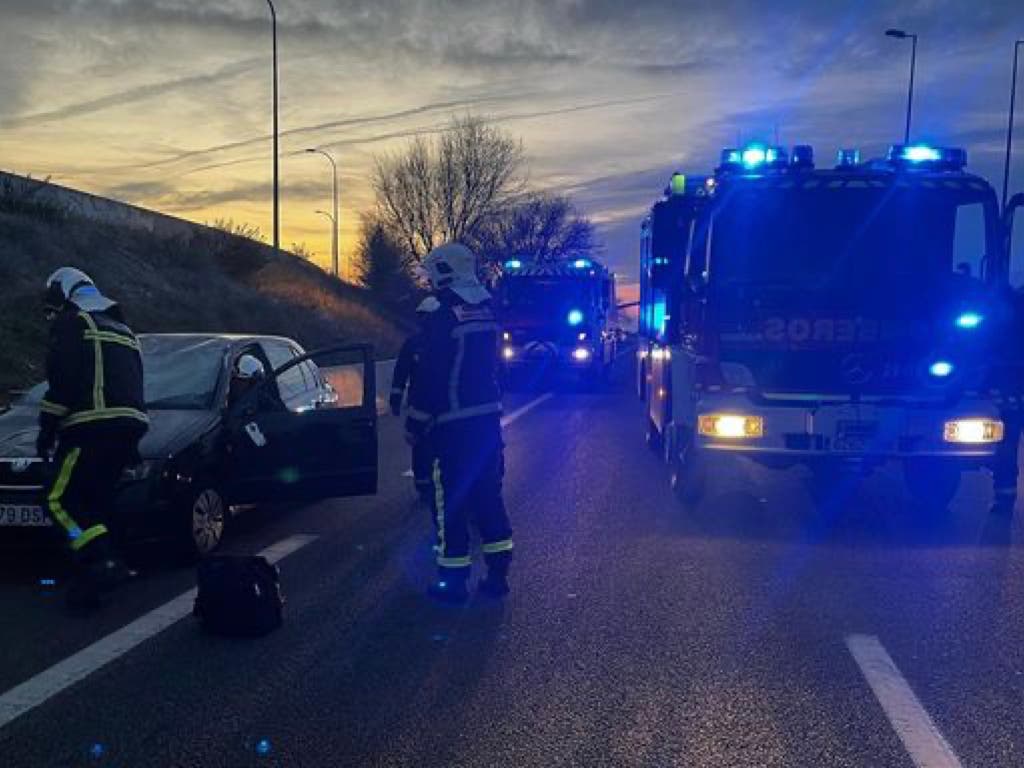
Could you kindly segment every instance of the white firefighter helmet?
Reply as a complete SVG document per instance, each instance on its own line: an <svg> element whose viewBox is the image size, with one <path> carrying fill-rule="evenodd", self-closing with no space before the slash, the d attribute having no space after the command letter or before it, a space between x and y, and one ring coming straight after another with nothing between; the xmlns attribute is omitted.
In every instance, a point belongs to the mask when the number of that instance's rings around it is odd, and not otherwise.
<svg viewBox="0 0 1024 768"><path fill-rule="evenodd" d="M428 296L417 306L415 310L417 314L428 314L437 311L441 305L438 299L433 296Z"/></svg>
<svg viewBox="0 0 1024 768"><path fill-rule="evenodd" d="M243 380L249 380L262 379L265 375L265 368L262 362L257 358L250 354L243 354L236 363L234 373L235 378Z"/></svg>
<svg viewBox="0 0 1024 768"><path fill-rule="evenodd" d="M51 274L46 281L45 305L48 310L59 311L69 302L86 312L100 312L111 308L116 303L101 294L90 277L82 271L72 267L61 267Z"/></svg>
<svg viewBox="0 0 1024 768"><path fill-rule="evenodd" d="M467 247L459 243L448 243L432 250L423 260L423 266L426 271L432 287L436 290L450 289L465 301L471 304L479 304L489 299L490 295L480 282L477 273L477 260L475 254Z"/></svg>

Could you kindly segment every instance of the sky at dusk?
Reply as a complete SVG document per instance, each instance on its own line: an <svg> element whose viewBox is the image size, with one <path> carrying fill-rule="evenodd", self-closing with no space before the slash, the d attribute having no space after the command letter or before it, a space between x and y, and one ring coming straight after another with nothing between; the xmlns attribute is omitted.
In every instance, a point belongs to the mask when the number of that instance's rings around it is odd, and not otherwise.
<svg viewBox="0 0 1024 768"><path fill-rule="evenodd" d="M315 145L336 154L342 169L342 249L353 252L360 213L373 205L369 177L374 155L398 150L413 136L435 132L458 113L485 116L524 141L531 187L569 194L598 227L606 260L628 280L635 275L638 223L674 169L707 171L723 146L752 138L814 144L820 159L830 163L838 146L854 146L874 155L902 137L910 43L882 36L888 26L920 34L914 136L968 148L971 168L1000 183L1013 39L1024 37L1024 3L939 0L896 2L805 1L547 0L543 2L412 0L277 0L280 39L282 244L307 243L325 264L330 256L329 224L314 211L331 207L328 161L301 151ZM270 16L264 0L4 0L0 5L0 166L201 222L227 217L270 231ZM1014 189L1024 188L1024 146L1017 154Z"/></svg>

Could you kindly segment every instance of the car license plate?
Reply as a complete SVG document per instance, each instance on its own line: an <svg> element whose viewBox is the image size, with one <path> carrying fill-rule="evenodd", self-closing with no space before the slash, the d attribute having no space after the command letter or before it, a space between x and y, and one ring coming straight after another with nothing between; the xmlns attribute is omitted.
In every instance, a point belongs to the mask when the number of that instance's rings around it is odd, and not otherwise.
<svg viewBox="0 0 1024 768"><path fill-rule="evenodd" d="M35 505L22 505L0 504L0 527L44 527L52 525L52 519L46 514L41 506Z"/></svg>

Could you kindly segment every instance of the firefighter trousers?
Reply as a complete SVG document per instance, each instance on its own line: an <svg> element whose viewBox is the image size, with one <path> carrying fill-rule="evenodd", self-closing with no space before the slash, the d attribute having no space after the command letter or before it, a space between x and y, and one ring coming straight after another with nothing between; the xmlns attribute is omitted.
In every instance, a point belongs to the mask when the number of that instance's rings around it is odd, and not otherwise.
<svg viewBox="0 0 1024 768"><path fill-rule="evenodd" d="M438 528L437 564L444 578L467 578L471 565L470 548L470 523L474 525L480 536L483 554L489 570L506 571L512 555L512 530L502 497L502 484L504 468L500 416L496 414L460 420L440 425L432 431L435 454L433 469L434 496L433 506Z"/></svg>
<svg viewBox="0 0 1024 768"><path fill-rule="evenodd" d="M127 431L107 435L93 434L85 438L62 434L54 462L55 471L46 489L46 505L57 529L71 550L76 565L85 566L111 556L110 527L116 486L125 467L137 457L138 434Z"/></svg>
<svg viewBox="0 0 1024 768"><path fill-rule="evenodd" d="M433 468L435 456L432 437L429 433L419 439L412 448L412 467L416 492L421 499L429 503L433 495Z"/></svg>
<svg viewBox="0 0 1024 768"><path fill-rule="evenodd" d="M1011 508L1016 503L1019 468L1019 445L1024 424L1024 412L1016 408L1004 410L1000 415L1004 425L1004 438L997 450L992 466L994 499L996 504Z"/></svg>

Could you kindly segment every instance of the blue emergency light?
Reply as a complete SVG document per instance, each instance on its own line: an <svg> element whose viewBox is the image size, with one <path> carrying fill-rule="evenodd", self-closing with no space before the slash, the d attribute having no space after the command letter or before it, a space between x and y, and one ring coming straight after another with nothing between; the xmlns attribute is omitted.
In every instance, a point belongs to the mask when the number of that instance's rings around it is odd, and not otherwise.
<svg viewBox="0 0 1024 768"><path fill-rule="evenodd" d="M577 269L587 269L592 266L592 262L587 259L580 258L573 262L573 267Z"/></svg>
<svg viewBox="0 0 1024 768"><path fill-rule="evenodd" d="M583 312L578 309L571 309L567 316L567 321L570 326L578 326L583 322L584 318Z"/></svg>
<svg viewBox="0 0 1024 768"><path fill-rule="evenodd" d="M846 148L838 150L837 157L837 166L843 168L853 167L859 165L860 161L860 151L857 149Z"/></svg>
<svg viewBox="0 0 1024 768"><path fill-rule="evenodd" d="M942 148L924 144L914 144L912 145L894 145L889 149L888 158L891 163L908 167L921 167L928 168L937 166L946 169L959 170L965 168L967 161L966 151L961 148Z"/></svg>
<svg viewBox="0 0 1024 768"><path fill-rule="evenodd" d="M930 365L928 370L931 375L936 378L946 378L952 374L954 370L953 364L945 360L938 360Z"/></svg>
<svg viewBox="0 0 1024 768"><path fill-rule="evenodd" d="M523 265L521 260L517 259L513 259L506 261L504 265L506 269L513 270L521 269Z"/></svg>
<svg viewBox="0 0 1024 768"><path fill-rule="evenodd" d="M972 330L980 326L984 319L982 315L976 312L971 311L967 311L960 314L956 319L956 324L958 328Z"/></svg>
<svg viewBox="0 0 1024 768"><path fill-rule="evenodd" d="M721 156L721 164L723 168L742 169L749 171L757 170L767 166L775 167L787 163L787 155L785 150L780 147L768 146L762 143L751 143L742 148L728 148L723 150Z"/></svg>

